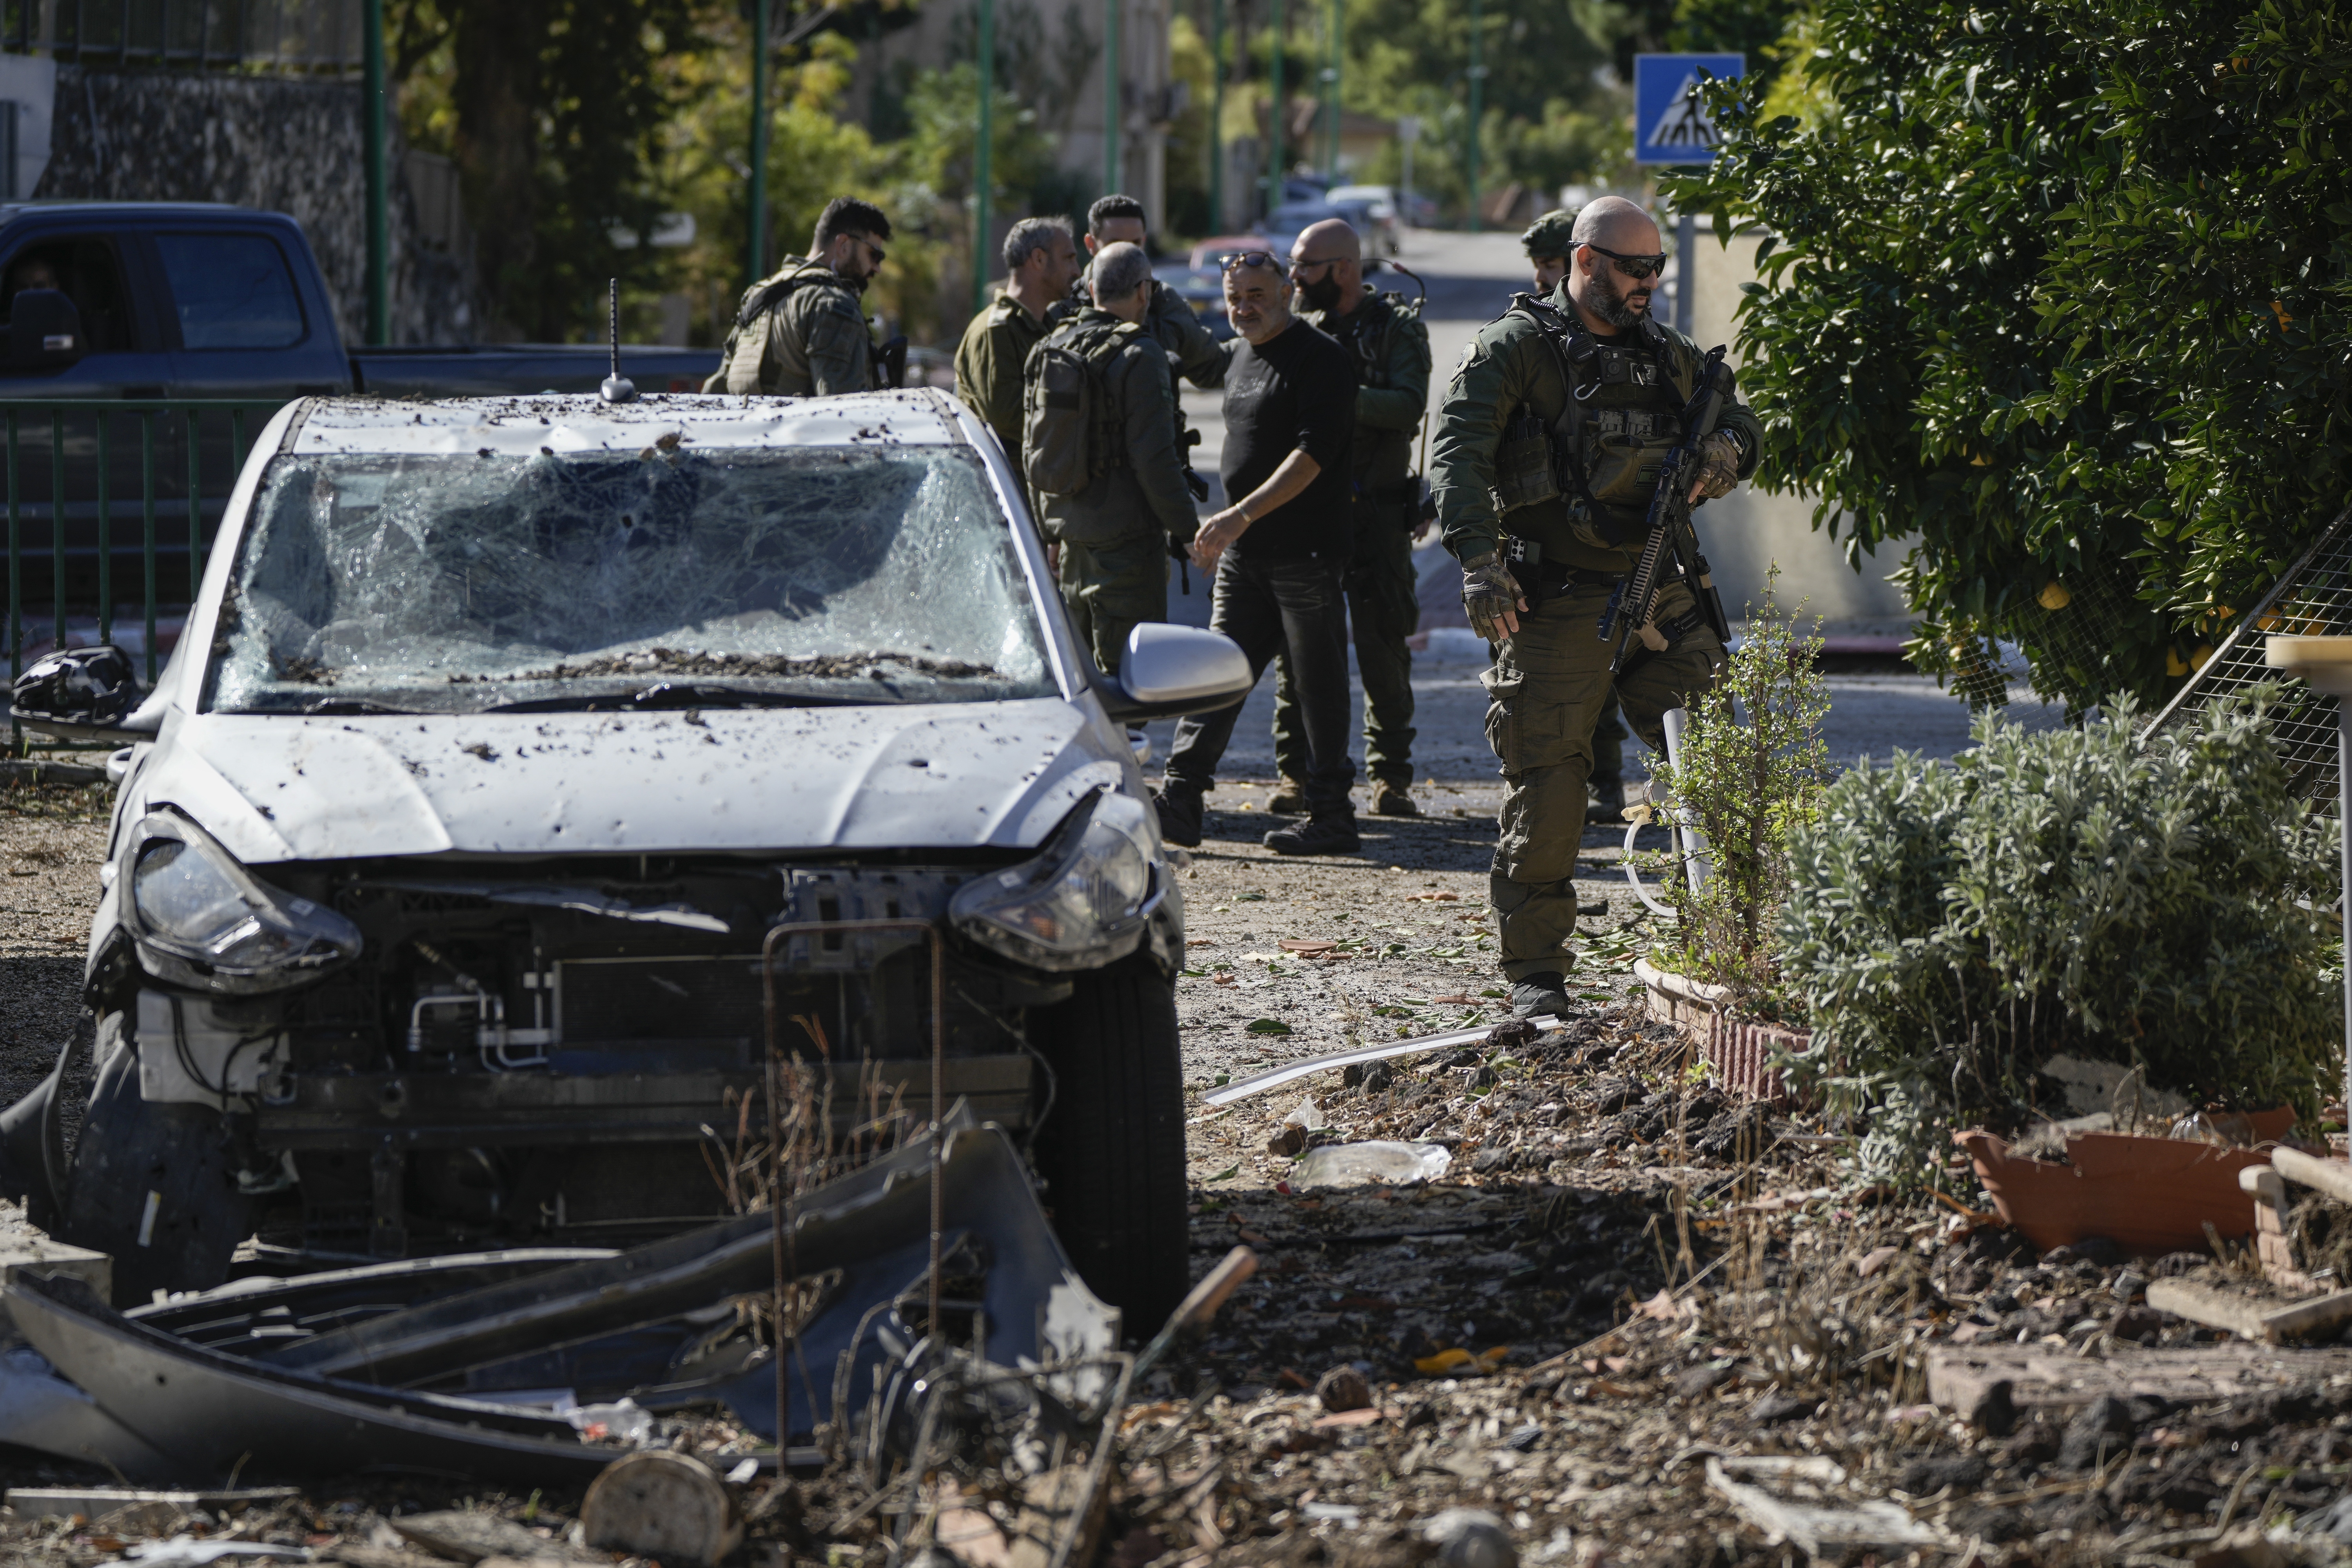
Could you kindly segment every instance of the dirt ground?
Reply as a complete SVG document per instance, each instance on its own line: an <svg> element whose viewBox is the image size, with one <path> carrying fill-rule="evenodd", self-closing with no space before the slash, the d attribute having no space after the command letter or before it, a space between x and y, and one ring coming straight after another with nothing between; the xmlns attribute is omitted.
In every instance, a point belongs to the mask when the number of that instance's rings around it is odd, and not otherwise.
<svg viewBox="0 0 2352 1568"><path fill-rule="evenodd" d="M2018 1343L2093 1360L2210 1344L2220 1337L2148 1309L2147 1281L2200 1259L2131 1260L2091 1244L2042 1257L1977 1214L1841 1187L1837 1140L1817 1119L1727 1099L1694 1064L1688 1043L1626 998L1636 903L1612 867L1622 832L1589 834L1580 886L1598 913L1576 988L1585 1011L1566 1031L1308 1078L1218 1112L1197 1103L1202 1089L1344 1045L1501 1021L1482 897L1495 795L1474 781L1421 790L1429 817L1367 820L1362 858L1286 862L1262 850L1266 784L1223 785L1211 799L1207 842L1181 863L1192 961L1178 990L1190 1107L1195 1275L1242 1244L1262 1263L1213 1323L1142 1380L1122 1417L1098 1561L1123 1568L1275 1563L1384 1568L1434 1559L1454 1508L1490 1513L1520 1562L1565 1564L1763 1565L1804 1555L1759 1526L1725 1467L1762 1457L1805 1462L1814 1506L1874 1518L1910 1543L1822 1551L1832 1560L1961 1563L2334 1562L2347 1556L2325 1532L2255 1539L2331 1509L2352 1478L2352 1359L2339 1374L2200 1403L2111 1398L2077 1409L1956 1412L1927 1404L1926 1359L1937 1346ZM422 1568L443 1560L393 1526L432 1510L467 1510L529 1532L536 1558L613 1562L579 1545L577 1496L511 1496L463 1480L416 1479L318 1484L290 1500L234 1511L35 1521L0 1510L0 1562L82 1566L170 1532L277 1544L361 1568ZM67 1029L102 829L23 799L0 822L10 917L0 955L0 1094L14 1096L47 1069ZM971 1568L1023 1563L1021 1477L972 1466L950 1473L917 1514L876 1508L849 1472L738 1489L753 1521L742 1561L894 1568L929 1529ZM1309 1186L1300 1154L1368 1138L1442 1149L1447 1168L1426 1185ZM0 1450L0 1482L18 1486L104 1481L73 1468ZM1467 1567L1507 1561L1457 1538L1444 1559ZM684 1448L719 1443L709 1425L664 1428Z"/></svg>

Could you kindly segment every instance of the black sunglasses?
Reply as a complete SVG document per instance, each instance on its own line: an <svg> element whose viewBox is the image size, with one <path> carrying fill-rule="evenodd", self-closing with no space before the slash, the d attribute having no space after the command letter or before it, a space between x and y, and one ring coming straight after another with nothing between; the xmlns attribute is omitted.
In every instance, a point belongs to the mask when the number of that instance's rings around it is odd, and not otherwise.
<svg viewBox="0 0 2352 1568"><path fill-rule="evenodd" d="M1646 255L1626 255L1587 242L1587 247L1611 258L1616 271L1634 280L1645 279L1661 274L1667 258L1664 253Z"/></svg>
<svg viewBox="0 0 2352 1568"><path fill-rule="evenodd" d="M1269 251L1254 249L1230 254L1223 258L1222 264L1223 270L1228 273L1240 268L1269 268L1278 271L1282 269L1281 265Z"/></svg>

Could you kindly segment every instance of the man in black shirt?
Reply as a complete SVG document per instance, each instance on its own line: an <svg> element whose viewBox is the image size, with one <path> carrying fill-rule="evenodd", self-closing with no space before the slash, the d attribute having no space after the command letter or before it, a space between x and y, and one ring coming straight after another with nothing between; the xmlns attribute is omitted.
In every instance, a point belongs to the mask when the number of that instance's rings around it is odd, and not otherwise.
<svg viewBox="0 0 2352 1568"><path fill-rule="evenodd" d="M1266 252L1250 250L1227 261L1223 283L1230 321L1240 336L1224 377L1222 472L1230 505L1204 520L1193 540L1192 560L1215 573L1212 626L1234 638L1248 657L1255 679L1279 652L1287 654L1308 742L1307 822L1266 833L1265 845L1283 854L1344 853L1360 848L1352 802L1346 606L1342 580L1354 547L1354 498L1348 464L1355 421L1356 374L1350 356L1332 339L1293 316L1285 264ZM1164 838L1182 847L1200 843L1202 805L1239 712L1238 705L1179 722L1157 807Z"/></svg>

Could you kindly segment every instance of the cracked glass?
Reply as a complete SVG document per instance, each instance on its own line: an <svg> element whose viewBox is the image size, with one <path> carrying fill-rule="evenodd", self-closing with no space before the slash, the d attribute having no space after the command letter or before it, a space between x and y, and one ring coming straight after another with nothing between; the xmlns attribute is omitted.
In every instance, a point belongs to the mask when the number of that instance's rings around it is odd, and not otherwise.
<svg viewBox="0 0 2352 1568"><path fill-rule="evenodd" d="M1055 695L1044 638L1007 527L976 458L953 447L695 449L674 439L639 453L283 455L271 463L239 545L213 648L205 706L233 712L455 711L974 701Z"/></svg>

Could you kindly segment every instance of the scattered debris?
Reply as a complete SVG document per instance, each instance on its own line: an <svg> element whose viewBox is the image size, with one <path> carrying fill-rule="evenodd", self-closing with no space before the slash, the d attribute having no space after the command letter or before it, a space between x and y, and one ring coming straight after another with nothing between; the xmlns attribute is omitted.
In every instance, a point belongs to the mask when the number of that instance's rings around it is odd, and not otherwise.
<svg viewBox="0 0 2352 1568"><path fill-rule="evenodd" d="M1918 1522L1899 1504L1878 1500L1857 1500L1842 1494L1847 1471L1831 1460L1817 1458L1709 1457L1706 1467L1708 1485L1727 1499L1739 1516L1764 1531L1768 1546L1790 1542L1812 1558L1853 1549L1881 1550L1950 1545L1942 1531Z"/></svg>
<svg viewBox="0 0 2352 1568"><path fill-rule="evenodd" d="M733 1552L743 1537L743 1523L734 1499L709 1466L690 1456L668 1451L646 1451L626 1455L612 1463L591 1485L582 1505L581 1521L588 1547L694 1565L712 1565Z"/></svg>

